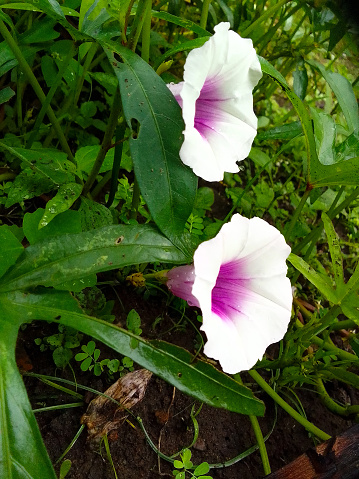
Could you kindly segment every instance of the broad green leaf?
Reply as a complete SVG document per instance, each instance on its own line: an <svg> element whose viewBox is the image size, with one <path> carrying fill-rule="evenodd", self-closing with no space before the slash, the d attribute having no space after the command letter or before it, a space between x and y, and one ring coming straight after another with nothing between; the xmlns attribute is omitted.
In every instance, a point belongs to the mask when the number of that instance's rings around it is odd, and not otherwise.
<svg viewBox="0 0 359 479"><path fill-rule="evenodd" d="M180 107L163 81L153 70L150 66L134 53L118 44L104 44L112 50L106 50L110 62L116 74L119 84L125 118L133 133L129 142L136 177L143 197L147 204L153 219L161 231L172 240L182 234L187 219L192 211L196 193L197 179L192 170L183 164L179 157L179 152L182 142L182 133L184 126ZM122 58L122 62L118 62L118 56Z"/></svg>
<svg viewBox="0 0 359 479"><path fill-rule="evenodd" d="M54 30L54 26L56 25L56 21L50 18L45 18L40 22L35 22L32 27L19 37L19 45L28 44L44 42L51 41L59 37L61 34Z"/></svg>
<svg viewBox="0 0 359 479"><path fill-rule="evenodd" d="M336 97L345 117L348 127L350 133L359 129L359 121L358 106L353 89L349 81L341 75L328 70L321 64L313 60L306 62L309 64L317 70L318 70L329 85Z"/></svg>
<svg viewBox="0 0 359 479"><path fill-rule="evenodd" d="M48 286L55 286L67 281L84 278L90 274L147 262L184 263L189 259L156 229L147 225L116 225L78 234L70 234L48 239L30 246L26 249L10 272L0 280L0 291L12 291L17 289L21 290L39 285Z"/></svg>
<svg viewBox="0 0 359 479"><path fill-rule="evenodd" d="M301 258L292 253L288 256L288 261L307 279L330 301L335 304L337 304L337 298L335 292L333 288L332 281L320 275Z"/></svg>
<svg viewBox="0 0 359 479"><path fill-rule="evenodd" d="M343 264L342 255L339 243L338 237L331 221L327 214L323 212L321 217L323 222L328 241L329 249L331 257L333 269L336 285L338 291L342 291L342 287L344 286L344 279Z"/></svg>
<svg viewBox="0 0 359 479"><path fill-rule="evenodd" d="M23 247L19 241L6 225L2 225L0 228L0 266L0 277L4 275L8 268L14 264L23 251Z"/></svg>
<svg viewBox="0 0 359 479"><path fill-rule="evenodd" d="M265 140L277 140L275 139L289 140L303 134L303 130L300 121L296 121L291 123L285 124L281 126L273 128L257 134L256 139L260 141Z"/></svg>
<svg viewBox="0 0 359 479"><path fill-rule="evenodd" d="M313 120L315 137L319 162L320 161L323 165L331 165L336 163L335 149L336 131L336 125L331 116L315 108L310 108Z"/></svg>
<svg viewBox="0 0 359 479"><path fill-rule="evenodd" d="M102 342L123 355L127 356L140 365L151 371L177 388L201 401L215 407L224 408L238 413L264 415L264 404L253 396L252 392L209 364L200 360L193 361L193 356L186 350L162 341L148 341L130 332L102 320L84 315L79 309L77 301L68 294L44 290L36 294L25 294L18 292L0 295L0 309L7 313L11 310L11 316L28 320L39 319L58 322L77 329ZM134 338L137 345L134 349L131 345Z"/></svg>
<svg viewBox="0 0 359 479"><path fill-rule="evenodd" d="M54 149L43 149L35 150L37 149L14 148L7 145L3 142L0 142L0 147L3 148L18 158L34 171L40 173L57 185L70 182L74 180L73 169L73 164L67 160L67 155L64 153Z"/></svg>
<svg viewBox="0 0 359 479"><path fill-rule="evenodd" d="M0 105L9 101L15 94L15 92L9 87L4 87L0 92Z"/></svg>
<svg viewBox="0 0 359 479"><path fill-rule="evenodd" d="M54 182L44 175L29 168L25 168L20 174L18 174L13 182L7 198L5 205L7 209L16 203L21 203L24 201L51 191L54 187Z"/></svg>
<svg viewBox="0 0 359 479"><path fill-rule="evenodd" d="M109 226L114 223L112 215L110 210L101 204L83 197L81 197L81 203L78 211L80 214L81 219L82 231L87 231L103 227L104 226Z"/></svg>
<svg viewBox="0 0 359 479"><path fill-rule="evenodd" d="M359 157L357 157L336 163L332 165L322 165L317 158L311 164L310 183L312 187L352 185L354 186L359 185Z"/></svg>
<svg viewBox="0 0 359 479"><path fill-rule="evenodd" d="M47 202L45 211L41 219L39 224L39 228L42 228L48 225L57 215L66 211L70 208L80 195L82 191L82 185L75 183L68 183L60 186L56 195L52 199Z"/></svg>
<svg viewBox="0 0 359 479"><path fill-rule="evenodd" d="M39 228L39 224L45 210L39 207L34 213L25 213L23 221L23 230L26 237L30 244L34 244L43 240L48 239L51 237L64 234L79 233L82 231L81 224L81 216L78 211L68 210L60 214L55 218L46 226L40 229Z"/></svg>
<svg viewBox="0 0 359 479"><path fill-rule="evenodd" d="M5 479L36 479L40 478L57 479L44 445L21 377L15 361L15 347L19 325L27 318L27 312L23 310L24 316L20 316L7 305L1 304L0 309L0 433L0 477Z"/></svg>

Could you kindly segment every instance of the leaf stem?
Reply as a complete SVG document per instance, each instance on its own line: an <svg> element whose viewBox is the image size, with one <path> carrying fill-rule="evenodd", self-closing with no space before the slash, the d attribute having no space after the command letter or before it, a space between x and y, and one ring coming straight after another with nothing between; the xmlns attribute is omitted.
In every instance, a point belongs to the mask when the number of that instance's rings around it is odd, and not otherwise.
<svg viewBox="0 0 359 479"><path fill-rule="evenodd" d="M151 0L142 1L138 2L135 18L132 24L131 32L129 36L127 45L130 50L135 51L137 44L143 25L147 11L148 2L152 3Z"/></svg>
<svg viewBox="0 0 359 479"><path fill-rule="evenodd" d="M130 219L135 219L137 218L139 203L140 205L140 190L138 182L136 178L135 177L134 182L133 193L131 209Z"/></svg>
<svg viewBox="0 0 359 479"><path fill-rule="evenodd" d="M0 32L12 51L18 62L21 69L27 78L42 105L46 102L46 97L40 85L18 46L2 20L0 18ZM58 138L63 150L67 154L70 161L74 162L74 158L63 132L53 110L50 105L47 108L47 114L56 132Z"/></svg>
<svg viewBox="0 0 359 479"><path fill-rule="evenodd" d="M113 136L115 131L120 113L122 109L121 97L120 95L119 88L117 88L114 96L113 103L109 119L107 126L100 149L95 161L92 169L88 177L83 189L83 195L86 196L90 190L96 179L108 150L111 145Z"/></svg>
<svg viewBox="0 0 359 479"><path fill-rule="evenodd" d="M323 382L321 378L316 378L316 388L323 403L329 410L335 414L347 417L351 415L359 415L359 406L356 405L352 406L348 406L344 407L340 405L335 401L331 398L326 390Z"/></svg>
<svg viewBox="0 0 359 479"><path fill-rule="evenodd" d="M204 0L203 2L202 13L201 11L200 26L201 28L206 29L207 24L209 7L211 2L211 0Z"/></svg>
<svg viewBox="0 0 359 479"><path fill-rule="evenodd" d="M297 412L272 389L264 379L260 376L258 372L254 370L251 370L247 372L254 380L272 399L309 432L316 436L324 441L330 439L331 437L313 424Z"/></svg>

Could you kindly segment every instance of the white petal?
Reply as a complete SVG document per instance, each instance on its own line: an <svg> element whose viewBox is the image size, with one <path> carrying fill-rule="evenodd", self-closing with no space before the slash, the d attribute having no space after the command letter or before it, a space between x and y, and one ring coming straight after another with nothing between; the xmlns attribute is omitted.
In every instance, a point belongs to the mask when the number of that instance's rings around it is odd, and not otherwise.
<svg viewBox="0 0 359 479"><path fill-rule="evenodd" d="M201 47L190 52L186 61L184 75L184 83L180 91L175 91L182 99L183 118L186 126L184 143L180 155L183 162L192 168L196 174L208 181L218 181L223 179L224 172L238 172L237 162L244 159L249 153L254 138L256 134L257 120L253 110L253 100L252 91L262 75L260 66L251 40L241 38L237 33L229 31L229 23L221 23L215 27L215 34ZM192 129L197 129L200 135L196 137Z"/></svg>

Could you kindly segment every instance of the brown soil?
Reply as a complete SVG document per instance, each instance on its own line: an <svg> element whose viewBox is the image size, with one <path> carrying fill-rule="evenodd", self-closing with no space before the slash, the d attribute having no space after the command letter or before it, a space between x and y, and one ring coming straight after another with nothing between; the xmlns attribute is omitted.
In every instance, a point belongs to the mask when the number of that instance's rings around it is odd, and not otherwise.
<svg viewBox="0 0 359 479"><path fill-rule="evenodd" d="M190 444L193 437L193 425L190 415L193 404L197 409L200 405L160 379L152 376L143 401L133 408L134 416L140 416L151 439L164 454L171 455ZM193 463L198 464L204 461L211 463L220 463L236 456L256 443L248 417L204 406L197 417L199 425L199 439L192 449ZM150 447L135 418L128 416L129 422L124 422L110 443L111 453L118 477L124 479L155 479L163 477L172 477L173 466L158 457ZM185 331L175 328L168 332L179 318L165 303L164 297L152 297L146 301L129 286L125 286L120 292L125 314L117 301L115 309L116 321L122 326L126 315L133 307L141 315L143 336L150 339L156 337L173 342L191 351L195 349L196 332L187 322ZM314 445L314 441L303 428L279 408L274 431L266 443L272 471L277 470ZM83 407L40 413L36 415L49 454L54 463L67 447L80 427L80 419L88 404ZM87 434L84 430L66 457L73 462L67 479L113 479L114 475L103 446L101 450L90 446L86 440ZM56 326L37 322L26 328L26 335L20 335L19 341L20 349L25 350L33 366L32 372L58 376L73 380L73 376L68 367L65 371L56 371L49 351L41 353L33 341L36 337L47 336L56 331ZM306 412L308 419L330 435L336 435L346 430L353 423L334 415L323 407L315 393L302 389L297 392ZM244 459L226 468L211 469L210 473L213 478L238 479L253 479L264 477L259 452L255 452ZM25 382L33 407L73 402L73 398L64 395L33 378L25 377ZM90 373L82 373L77 362L72 360L77 383L104 392L112 383L104 376L99 378ZM265 417L259 419L264 436L269 431L275 420L274 403L258 390L257 396L265 401L267 408ZM103 357L116 358L115 353L97 342ZM160 314L164 318L154 330L151 325ZM88 403L94 396L87 392L84 399Z"/></svg>

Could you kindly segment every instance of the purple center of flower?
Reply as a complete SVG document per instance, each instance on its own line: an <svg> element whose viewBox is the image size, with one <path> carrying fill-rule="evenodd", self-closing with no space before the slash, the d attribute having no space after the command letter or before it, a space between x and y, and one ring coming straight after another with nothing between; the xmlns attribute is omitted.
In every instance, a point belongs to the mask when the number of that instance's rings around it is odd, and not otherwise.
<svg viewBox="0 0 359 479"><path fill-rule="evenodd" d="M241 278L245 269L245 262L244 259L223 264L221 265L217 280L212 292L212 312L219 316L223 321L231 321L233 316L238 318L238 313L241 313L241 306L248 296L249 294L249 286L250 280Z"/></svg>
<svg viewBox="0 0 359 479"><path fill-rule="evenodd" d="M200 95L196 102L196 109L195 113L194 126L201 135L202 137L206 137L208 130L216 130L216 125L222 118L218 103L222 101L218 86L215 81L207 78L201 90Z"/></svg>

